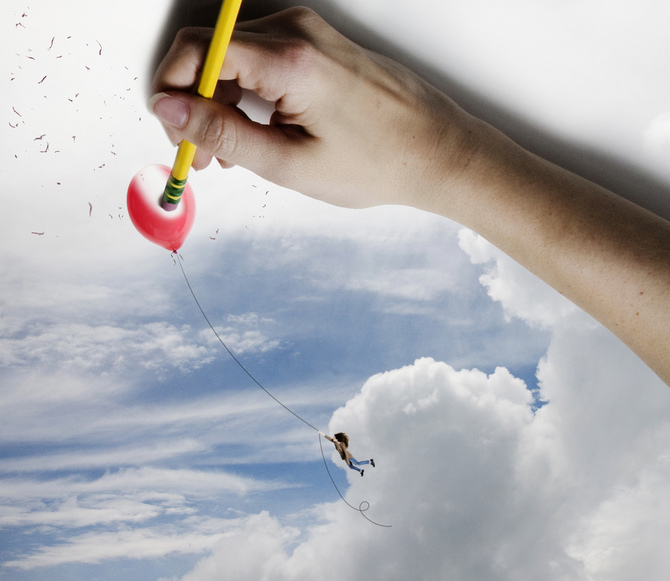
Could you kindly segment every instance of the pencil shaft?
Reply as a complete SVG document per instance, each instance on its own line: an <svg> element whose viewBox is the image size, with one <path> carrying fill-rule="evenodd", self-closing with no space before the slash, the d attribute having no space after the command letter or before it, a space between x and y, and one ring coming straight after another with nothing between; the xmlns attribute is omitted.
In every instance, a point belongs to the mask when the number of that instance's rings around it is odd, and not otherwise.
<svg viewBox="0 0 670 581"><path fill-rule="evenodd" d="M233 31L242 0L224 0L215 27L211 43L205 61L198 87L197 93L204 98L211 99L215 91L219 75ZM196 151L196 146L184 139L179 146L171 174L171 180L181 182L187 179ZM169 193L170 183L169 179L164 196L164 201L170 204L175 204L179 202L173 187Z"/></svg>

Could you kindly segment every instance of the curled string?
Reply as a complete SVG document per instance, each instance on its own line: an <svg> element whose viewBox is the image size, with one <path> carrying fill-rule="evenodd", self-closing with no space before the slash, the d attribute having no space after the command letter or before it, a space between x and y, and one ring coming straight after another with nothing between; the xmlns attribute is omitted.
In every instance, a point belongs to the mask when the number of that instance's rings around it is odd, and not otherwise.
<svg viewBox="0 0 670 581"><path fill-rule="evenodd" d="M319 443L325 468L333 485L344 503L352 509L358 512L367 520L374 525L385 528L391 528L393 525L386 525L378 523L370 519L365 513L370 507L369 502L364 500L360 503L358 508L350 504L344 497L337 486L331 474L326 461L322 445L321 433L319 435Z"/></svg>
<svg viewBox="0 0 670 581"><path fill-rule="evenodd" d="M233 360L248 377L261 389L277 403L287 411L308 426L319 433L319 441L324 465L334 487L345 504L362 515L367 520L374 525L386 528L391 528L391 525L386 525L380 524L372 520L363 513L371 507L368 501L362 501L357 508L348 503L341 493L334 481L328 467L322 447L320 430L292 410L278 399L255 378L237 358L222 339L209 319L197 298L184 269L181 257L177 251L172 252L173 261L176 255L176 257L185 281L190 292L199 310L212 331L220 343Z"/></svg>

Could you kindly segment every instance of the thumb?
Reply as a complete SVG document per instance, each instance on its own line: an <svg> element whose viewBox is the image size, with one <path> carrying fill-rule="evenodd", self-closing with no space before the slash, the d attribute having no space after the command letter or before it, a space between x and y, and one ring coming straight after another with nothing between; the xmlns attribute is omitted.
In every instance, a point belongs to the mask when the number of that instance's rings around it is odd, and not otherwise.
<svg viewBox="0 0 670 581"><path fill-rule="evenodd" d="M287 165L288 158L295 154L298 143L296 137L305 136L304 131L294 126L286 125L265 125L252 121L241 111L234 106L224 105L199 96L180 92L154 94L149 103L150 110L166 125L167 132L174 142L184 139L194 144L202 152L218 159L224 165L240 165L269 180L282 185L289 185L290 176L285 175L283 170Z"/></svg>

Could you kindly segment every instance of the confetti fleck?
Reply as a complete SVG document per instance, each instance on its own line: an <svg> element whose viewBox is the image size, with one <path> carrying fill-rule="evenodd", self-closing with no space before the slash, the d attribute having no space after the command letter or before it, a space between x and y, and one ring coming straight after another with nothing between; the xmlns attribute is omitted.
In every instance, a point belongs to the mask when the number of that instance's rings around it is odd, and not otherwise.
<svg viewBox="0 0 670 581"><path fill-rule="evenodd" d="M40 232L33 231L33 232L30 233L36 235L40 236L42 236L46 233L44 231Z"/></svg>
<svg viewBox="0 0 670 581"><path fill-rule="evenodd" d="M47 77L47 75L46 75L36 84L41 84Z"/></svg>
<svg viewBox="0 0 670 581"><path fill-rule="evenodd" d="M88 206L89 204L89 217L91 217L92 213L92 205L89 201Z"/></svg>
<svg viewBox="0 0 670 581"><path fill-rule="evenodd" d="M50 46L49 47L47 50L51 50L51 47L52 49L54 43L55 37L52 37Z"/></svg>

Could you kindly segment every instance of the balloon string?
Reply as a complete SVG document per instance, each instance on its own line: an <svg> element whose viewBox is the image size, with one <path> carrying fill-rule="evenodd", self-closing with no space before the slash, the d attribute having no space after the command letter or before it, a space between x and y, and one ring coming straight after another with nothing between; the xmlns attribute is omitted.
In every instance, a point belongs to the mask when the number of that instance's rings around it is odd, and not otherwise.
<svg viewBox="0 0 670 581"><path fill-rule="evenodd" d="M199 302L193 290L183 267L181 256L175 252L177 256L179 265L187 285L201 313L216 337L221 344L235 362L253 382L282 407L312 429L318 432L320 431L314 426L292 410L278 399L261 384L246 368L236 357L220 336L213 325L210 321Z"/></svg>
<svg viewBox="0 0 670 581"><path fill-rule="evenodd" d="M391 528L392 525L384 525L371 520L368 516L364 514L370 507L369 502L364 500L360 503L358 508L351 505L344 497L335 483L327 464L321 441L321 431L292 410L278 399L255 378L237 358L222 339L209 319L197 298L184 269L181 257L177 251L172 252L173 260L176 255L176 257L185 281L190 292L197 306L205 320L222 346L235 362L253 382L277 403L294 416L308 426L319 433L319 443L324 465L332 483L338 494L344 503L352 509L358 512L367 520L378 527Z"/></svg>

